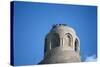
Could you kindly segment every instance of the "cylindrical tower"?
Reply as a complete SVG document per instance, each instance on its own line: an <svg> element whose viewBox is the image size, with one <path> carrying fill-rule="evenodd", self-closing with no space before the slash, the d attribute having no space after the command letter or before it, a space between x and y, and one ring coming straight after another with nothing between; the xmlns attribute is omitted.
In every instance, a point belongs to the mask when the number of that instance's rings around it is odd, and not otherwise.
<svg viewBox="0 0 100 67"><path fill-rule="evenodd" d="M65 24L55 24L55 26L54 24L52 28L45 38L45 42L44 53L44 57L42 61L41 60L40 64L46 64L61 63L76 62L80 62L81 61L80 58L80 45L79 38L77 36L75 31L73 31L75 30Z"/></svg>

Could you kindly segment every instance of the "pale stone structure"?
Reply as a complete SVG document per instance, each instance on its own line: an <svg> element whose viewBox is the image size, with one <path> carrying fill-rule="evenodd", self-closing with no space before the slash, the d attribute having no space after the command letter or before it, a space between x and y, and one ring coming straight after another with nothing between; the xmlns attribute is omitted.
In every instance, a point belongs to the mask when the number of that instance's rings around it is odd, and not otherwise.
<svg viewBox="0 0 100 67"><path fill-rule="evenodd" d="M74 29L70 27L65 24L55 24L47 35L45 39L44 55L44 56L43 60L38 64L48 64L61 63L76 62L80 62L81 61L80 58L80 43L79 38L78 38Z"/></svg>

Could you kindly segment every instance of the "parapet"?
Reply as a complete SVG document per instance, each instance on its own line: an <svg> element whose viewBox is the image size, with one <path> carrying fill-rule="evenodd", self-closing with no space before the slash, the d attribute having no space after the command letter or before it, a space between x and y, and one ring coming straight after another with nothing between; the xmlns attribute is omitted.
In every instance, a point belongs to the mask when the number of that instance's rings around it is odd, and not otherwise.
<svg viewBox="0 0 100 67"><path fill-rule="evenodd" d="M55 28L59 26L67 26L67 24L53 24L52 28Z"/></svg>

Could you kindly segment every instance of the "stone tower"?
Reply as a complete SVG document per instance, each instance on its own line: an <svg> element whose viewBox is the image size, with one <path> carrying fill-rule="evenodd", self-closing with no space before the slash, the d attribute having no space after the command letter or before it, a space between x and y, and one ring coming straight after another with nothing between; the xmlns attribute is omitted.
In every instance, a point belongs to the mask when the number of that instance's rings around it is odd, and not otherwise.
<svg viewBox="0 0 100 67"><path fill-rule="evenodd" d="M55 24L55 26L54 24L52 28L45 38L45 43L44 52L44 56L43 60L38 64L47 64L62 63L77 62L78 62L82 61L80 59L80 45L79 38L77 36L75 31L73 31L75 30L65 24Z"/></svg>

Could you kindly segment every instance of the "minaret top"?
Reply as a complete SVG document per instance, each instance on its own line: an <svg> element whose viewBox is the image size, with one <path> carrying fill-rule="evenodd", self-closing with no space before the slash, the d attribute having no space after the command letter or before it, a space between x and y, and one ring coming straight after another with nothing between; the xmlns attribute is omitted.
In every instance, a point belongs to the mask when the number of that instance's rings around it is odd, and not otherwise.
<svg viewBox="0 0 100 67"><path fill-rule="evenodd" d="M40 64L44 64L59 63L63 63L68 62L66 63L71 62L80 62L80 44L79 39L76 34L74 29L66 24L54 24L52 27L52 28L48 34L46 35L45 39L44 54L44 58L40 63Z"/></svg>

